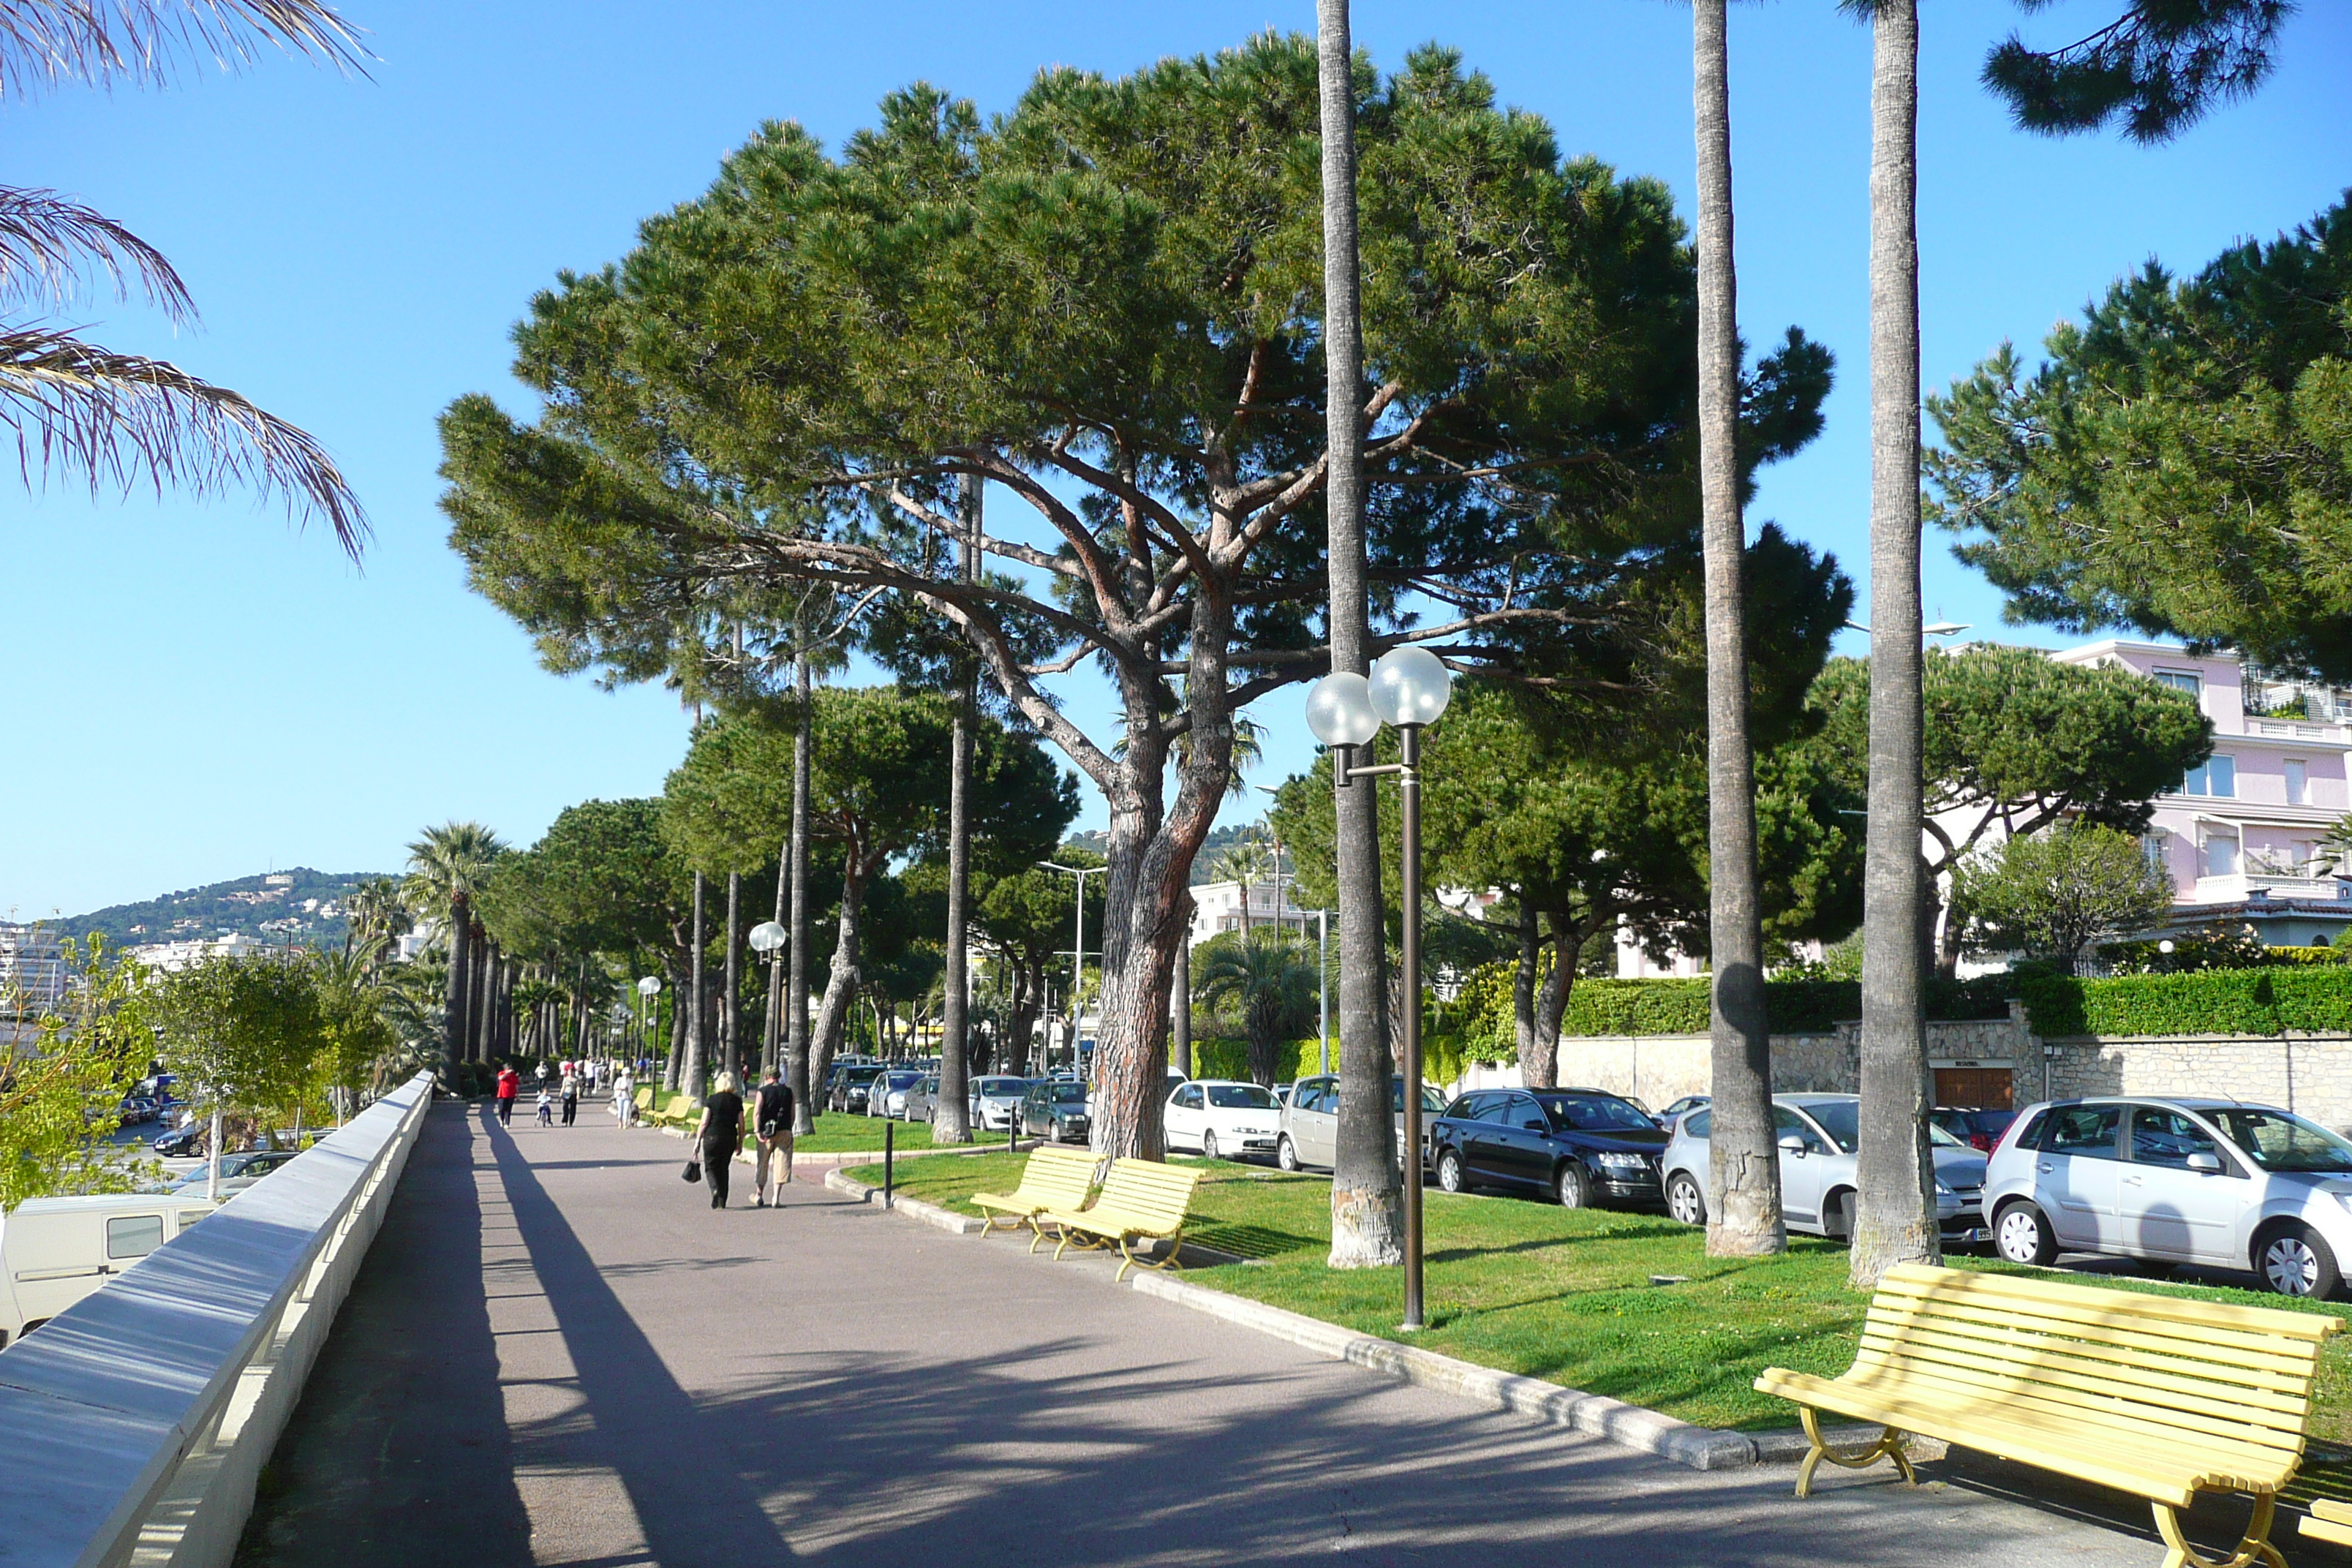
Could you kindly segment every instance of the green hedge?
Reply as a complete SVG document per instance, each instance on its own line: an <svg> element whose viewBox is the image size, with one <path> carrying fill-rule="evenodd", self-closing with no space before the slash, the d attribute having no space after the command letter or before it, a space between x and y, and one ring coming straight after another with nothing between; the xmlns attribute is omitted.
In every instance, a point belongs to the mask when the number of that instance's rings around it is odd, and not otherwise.
<svg viewBox="0 0 2352 1568"><path fill-rule="evenodd" d="M1709 980L1700 977L1685 979L1584 979L1574 985L1562 1025L1562 1036L1705 1034L1709 1028ZM1791 980L1766 984L1769 1025L1776 1034L1822 1033L1860 1016L1861 987L1857 981ZM2004 975L1959 982L1930 981L1928 988L1928 1016L1944 1022L2005 1018L2011 982Z"/></svg>
<svg viewBox="0 0 2352 1568"><path fill-rule="evenodd" d="M1244 1038L1222 1037L1195 1037L1192 1044L1194 1077L1249 1080L1247 1042ZM1290 1082L1320 1070L1320 1057L1316 1040L1311 1037L1282 1043L1276 1054L1276 1082ZM1338 1053L1336 1037L1330 1050L1336 1071Z"/></svg>
<svg viewBox="0 0 2352 1568"><path fill-rule="evenodd" d="M2021 987L2033 1031L2042 1037L2200 1035L2275 1035L2282 1032L2352 1032L2352 967L2309 964L2096 979L2046 976L2026 980Z"/></svg>

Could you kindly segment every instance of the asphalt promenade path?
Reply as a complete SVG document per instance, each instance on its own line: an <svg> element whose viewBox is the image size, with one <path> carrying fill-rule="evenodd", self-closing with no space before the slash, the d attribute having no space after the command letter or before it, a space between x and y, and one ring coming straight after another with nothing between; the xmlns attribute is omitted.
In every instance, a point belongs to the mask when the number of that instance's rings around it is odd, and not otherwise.
<svg viewBox="0 0 2352 1568"><path fill-rule="evenodd" d="M715 1211L680 1179L677 1139L614 1128L601 1104L572 1128L498 1127L483 1107L438 1106L268 1472L236 1562L245 1568L761 1567L788 1563L970 1568L1328 1562L1477 1568L1646 1568L1659 1564L2060 1564L2154 1568L2162 1556L2140 1504L1979 1459L1926 1468L1916 1489L1875 1473L1824 1475L1810 1502L1791 1500L1792 1467L1706 1474L1466 1405L1112 1285L1094 1262L1029 1258L1017 1242L953 1237L803 1182L780 1209Z"/></svg>

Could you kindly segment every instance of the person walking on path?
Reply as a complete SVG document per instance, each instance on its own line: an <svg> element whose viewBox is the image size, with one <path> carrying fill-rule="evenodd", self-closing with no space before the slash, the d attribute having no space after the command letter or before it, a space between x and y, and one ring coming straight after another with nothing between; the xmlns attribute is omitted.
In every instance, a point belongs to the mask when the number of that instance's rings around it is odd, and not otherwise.
<svg viewBox="0 0 2352 1568"><path fill-rule="evenodd" d="M754 1121L758 1148L754 1207L768 1206L772 1191L771 1170L781 1153L781 1182L791 1183L793 1143L794 1101L791 1088L781 1081L777 1068L768 1068L756 1096Z"/></svg>
<svg viewBox="0 0 2352 1568"><path fill-rule="evenodd" d="M742 1144L744 1106L732 1073L720 1072L715 1080L714 1090L706 1101L696 1132L705 1179L712 1193L711 1208L721 1209L727 1207L730 1162Z"/></svg>
<svg viewBox="0 0 2352 1568"><path fill-rule="evenodd" d="M611 1110L618 1127L625 1130L631 1126L634 1119L633 1082L627 1070L624 1068L614 1077L612 1084Z"/></svg>
<svg viewBox="0 0 2352 1568"><path fill-rule="evenodd" d="M580 1084L576 1075L567 1075L562 1080L561 1095L561 1123L567 1128L574 1124L580 1096Z"/></svg>
<svg viewBox="0 0 2352 1568"><path fill-rule="evenodd" d="M502 1126L510 1125L512 1111L520 1086L520 1076L509 1063L502 1067L496 1079L496 1101L499 1119Z"/></svg>

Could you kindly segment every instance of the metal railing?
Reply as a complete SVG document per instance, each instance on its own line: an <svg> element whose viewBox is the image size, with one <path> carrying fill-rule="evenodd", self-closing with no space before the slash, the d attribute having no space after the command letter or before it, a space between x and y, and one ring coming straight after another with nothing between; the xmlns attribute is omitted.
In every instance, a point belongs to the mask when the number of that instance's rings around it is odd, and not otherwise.
<svg viewBox="0 0 2352 1568"><path fill-rule="evenodd" d="M432 1078L422 1074L94 1293L0 1353L0 1563L16 1568L109 1568L117 1563L196 1568L228 1563L252 1506L255 1485L382 1218L431 1103Z"/></svg>

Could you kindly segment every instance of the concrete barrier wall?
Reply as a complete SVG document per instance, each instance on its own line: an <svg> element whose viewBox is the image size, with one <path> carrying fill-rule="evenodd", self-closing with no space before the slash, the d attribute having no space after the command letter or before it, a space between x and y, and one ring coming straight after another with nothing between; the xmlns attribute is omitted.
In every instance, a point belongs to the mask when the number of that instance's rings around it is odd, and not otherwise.
<svg viewBox="0 0 2352 1568"><path fill-rule="evenodd" d="M200 1568L228 1564L251 1508L256 1484L383 1217L431 1101L431 1078L421 1075L100 1290L0 1354L0 1562L32 1568L109 1568L117 1563Z"/></svg>

